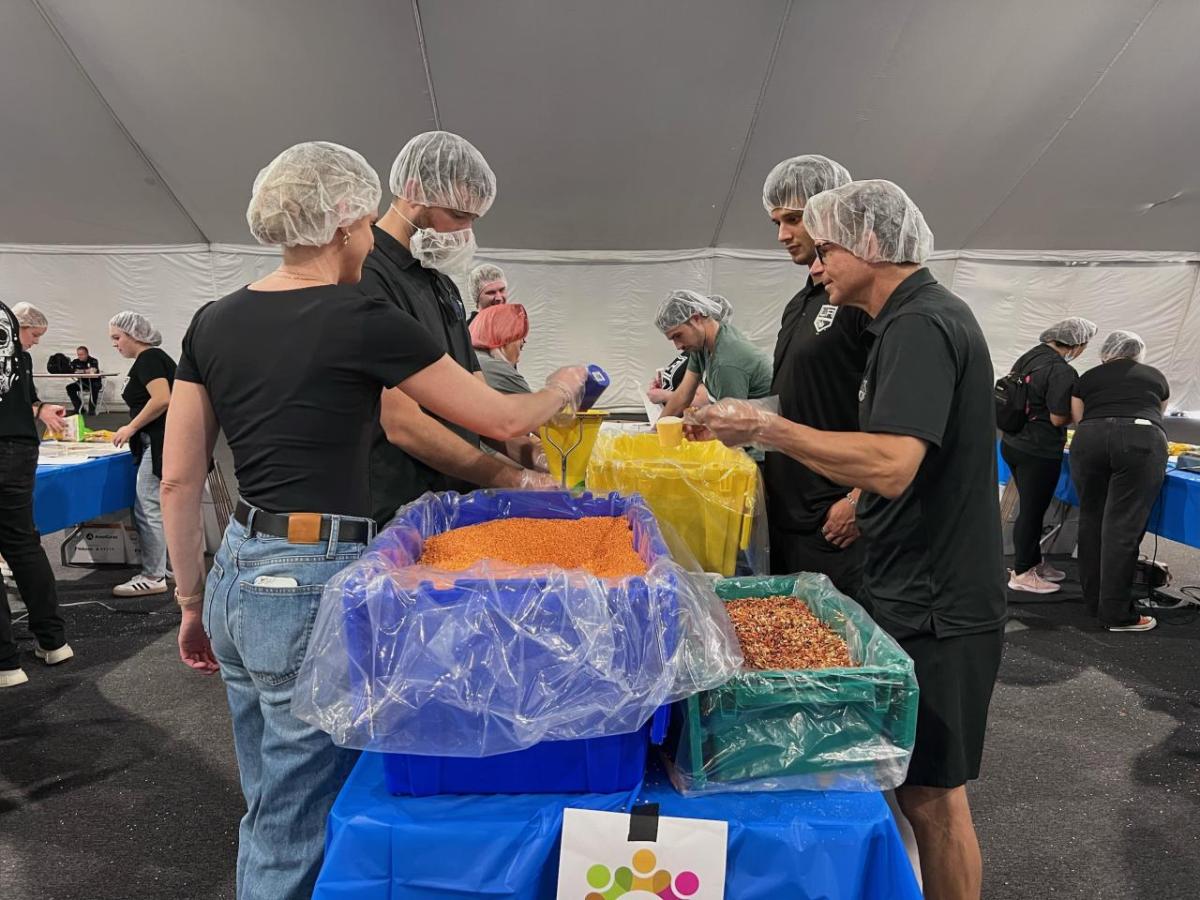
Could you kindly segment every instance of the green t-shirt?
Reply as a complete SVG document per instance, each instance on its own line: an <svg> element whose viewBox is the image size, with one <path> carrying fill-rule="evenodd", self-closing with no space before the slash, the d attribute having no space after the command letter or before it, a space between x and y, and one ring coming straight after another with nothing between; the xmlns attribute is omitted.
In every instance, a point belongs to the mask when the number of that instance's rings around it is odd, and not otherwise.
<svg viewBox="0 0 1200 900"><path fill-rule="evenodd" d="M731 325L720 325L712 352L704 350L689 352L688 370L702 375L704 385L714 400L730 398L743 399L758 399L771 395L772 363L767 354L756 347L739 331Z"/></svg>

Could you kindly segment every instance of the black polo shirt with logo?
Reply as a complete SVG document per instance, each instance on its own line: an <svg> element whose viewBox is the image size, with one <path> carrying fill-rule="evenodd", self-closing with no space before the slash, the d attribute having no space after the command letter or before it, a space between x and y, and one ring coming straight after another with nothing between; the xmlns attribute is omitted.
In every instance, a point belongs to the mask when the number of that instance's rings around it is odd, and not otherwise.
<svg viewBox="0 0 1200 900"><path fill-rule="evenodd" d="M364 293L386 297L422 324L444 352L470 372L481 371L468 331L465 308L457 287L449 277L436 270L423 267L402 244L384 230L373 225L375 247L365 261L359 287ZM437 471L389 442L379 426L372 448L370 467L372 516L382 524L389 520L398 508L429 491L470 490L472 486ZM476 433L438 418L445 426L477 448L481 441Z"/></svg>
<svg viewBox="0 0 1200 900"><path fill-rule="evenodd" d="M857 393L866 362L868 348L863 336L871 320L863 310L832 305L823 285L810 281L785 307L775 349L772 393L779 397L782 415L789 420L825 431L855 431L859 430ZM773 528L788 532L813 533L823 525L829 507L845 496L849 490L817 474L786 454L772 451L765 456L764 468L769 517Z"/></svg>
<svg viewBox="0 0 1200 900"><path fill-rule="evenodd" d="M863 592L877 621L896 638L930 634L943 637L983 632L1002 627L1006 617L995 453L994 380L989 351L981 328L967 305L922 268L901 282L867 330L871 346L859 394L861 431L914 436L927 443L927 452L910 487L894 500L864 492L857 508L857 522L867 540Z"/></svg>

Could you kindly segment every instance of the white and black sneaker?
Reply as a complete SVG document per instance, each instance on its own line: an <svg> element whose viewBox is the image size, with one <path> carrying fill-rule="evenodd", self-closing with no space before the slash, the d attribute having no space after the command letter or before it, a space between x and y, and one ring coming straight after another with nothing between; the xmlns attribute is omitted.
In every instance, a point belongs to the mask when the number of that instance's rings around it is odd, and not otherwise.
<svg viewBox="0 0 1200 900"><path fill-rule="evenodd" d="M56 665L73 658L74 653L69 644L65 643L60 647L52 650L46 650L40 647L35 648L35 656L40 659L47 665Z"/></svg>
<svg viewBox="0 0 1200 900"><path fill-rule="evenodd" d="M168 585L165 577L157 579L144 575L135 576L126 582L115 586L112 590L112 594L117 597L137 597L168 593Z"/></svg>
<svg viewBox="0 0 1200 900"><path fill-rule="evenodd" d="M28 677L21 667L14 669L4 669L0 670L0 689L17 686L28 682Z"/></svg>

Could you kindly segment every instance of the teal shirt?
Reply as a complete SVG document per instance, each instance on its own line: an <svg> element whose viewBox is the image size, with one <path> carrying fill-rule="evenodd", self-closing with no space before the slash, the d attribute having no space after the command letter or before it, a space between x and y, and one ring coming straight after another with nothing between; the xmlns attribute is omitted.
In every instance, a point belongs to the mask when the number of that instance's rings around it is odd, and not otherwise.
<svg viewBox="0 0 1200 900"><path fill-rule="evenodd" d="M766 353L758 349L739 331L731 325L725 324L719 327L712 352L702 350L689 352L688 370L702 375L703 383L713 400L730 398L743 399L758 399L771 395L772 373L772 362Z"/></svg>

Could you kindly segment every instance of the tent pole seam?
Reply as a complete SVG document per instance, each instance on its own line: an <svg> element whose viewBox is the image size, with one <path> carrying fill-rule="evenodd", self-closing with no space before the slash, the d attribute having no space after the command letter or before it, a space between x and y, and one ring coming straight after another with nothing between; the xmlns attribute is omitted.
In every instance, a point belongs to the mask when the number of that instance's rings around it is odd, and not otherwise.
<svg viewBox="0 0 1200 900"><path fill-rule="evenodd" d="M194 229L204 243L211 243L209 238L190 213L163 176L161 172L125 125L98 87L64 36L42 4L41 0L29 0L51 32L58 41L84 81L90 88L113 122L142 162L153 174L179 211Z"/></svg>
<svg viewBox="0 0 1200 900"><path fill-rule="evenodd" d="M748 126L745 139L733 172L733 176L719 215L710 245L716 247L728 213L733 200L748 154L750 146L772 77L782 42L795 0L788 0L782 16L764 74L760 90Z"/></svg>
<svg viewBox="0 0 1200 900"><path fill-rule="evenodd" d="M1131 45L1144 26L1162 3L1162 0L1156 0L1154 4L1139 20L1131 33L1097 77L1075 107L1065 118L1037 155L1021 173L992 210L961 242L961 248L966 249L977 234L990 222L1029 174L1049 151L1053 145L1078 114L1104 79Z"/></svg>
<svg viewBox="0 0 1200 900"><path fill-rule="evenodd" d="M431 66L419 6L419 0L412 0L412 9L422 63L426 80L428 93L434 122L435 130L442 130L442 126L434 88Z"/></svg>

